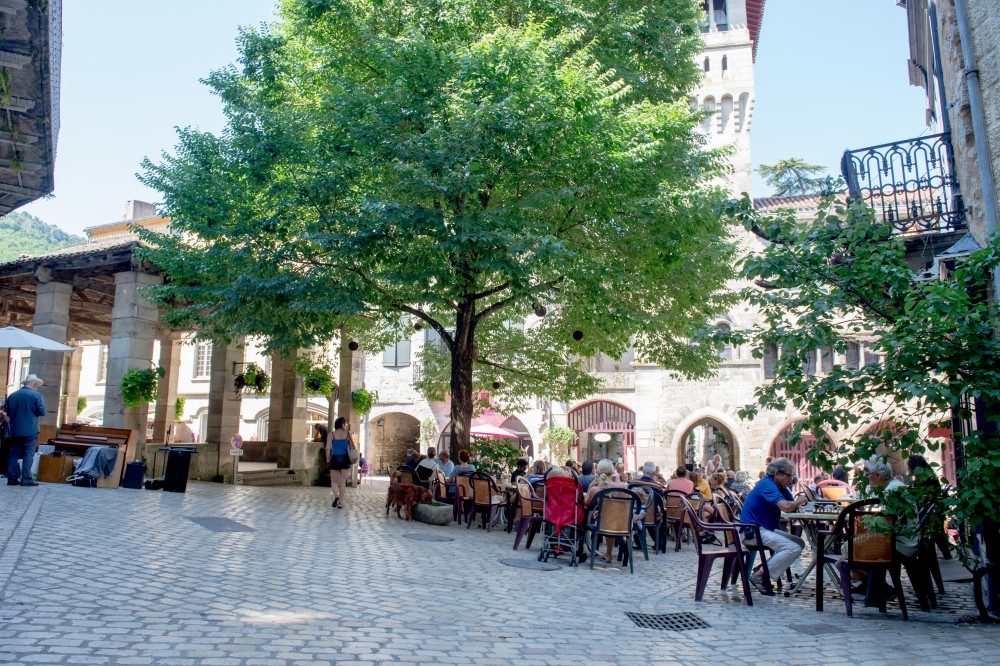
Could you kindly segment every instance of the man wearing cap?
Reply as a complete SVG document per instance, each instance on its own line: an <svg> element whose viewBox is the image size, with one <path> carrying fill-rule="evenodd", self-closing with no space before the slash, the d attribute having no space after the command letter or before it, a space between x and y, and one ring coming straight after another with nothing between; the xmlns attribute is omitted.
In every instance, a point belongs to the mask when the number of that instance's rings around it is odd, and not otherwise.
<svg viewBox="0 0 1000 666"><path fill-rule="evenodd" d="M39 427L38 418L47 414L43 399L38 389L43 385L43 380L31 373L22 381L22 387L8 396L3 406L3 410L10 422L10 442L11 448L6 469L7 485L37 486L31 475L31 468L38 441ZM18 474L18 460L21 460L21 470Z"/></svg>

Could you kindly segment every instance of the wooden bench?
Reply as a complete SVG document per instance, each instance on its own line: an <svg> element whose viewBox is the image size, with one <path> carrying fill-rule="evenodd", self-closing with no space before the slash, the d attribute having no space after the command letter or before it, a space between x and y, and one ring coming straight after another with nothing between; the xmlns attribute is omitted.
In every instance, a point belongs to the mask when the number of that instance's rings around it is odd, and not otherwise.
<svg viewBox="0 0 1000 666"><path fill-rule="evenodd" d="M56 454L67 453L81 456L92 446L114 446L119 450L115 466L111 476L98 479L97 487L118 487L124 474L125 462L134 458L137 437L135 430L91 426L76 424L64 424L59 431L58 436L48 439L48 444L54 446Z"/></svg>

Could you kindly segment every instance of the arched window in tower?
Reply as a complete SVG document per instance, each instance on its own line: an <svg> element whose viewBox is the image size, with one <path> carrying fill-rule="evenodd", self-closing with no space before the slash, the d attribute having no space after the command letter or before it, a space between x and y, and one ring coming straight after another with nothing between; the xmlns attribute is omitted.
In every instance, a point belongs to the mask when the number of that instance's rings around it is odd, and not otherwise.
<svg viewBox="0 0 1000 666"><path fill-rule="evenodd" d="M726 343L719 351L719 358L723 361L732 361L735 357L733 343ZM716 324L716 328L721 332L728 333L732 330L728 323L721 322Z"/></svg>
<svg viewBox="0 0 1000 666"><path fill-rule="evenodd" d="M734 105L732 96L726 95L721 100L720 133L728 132Z"/></svg>
<svg viewBox="0 0 1000 666"><path fill-rule="evenodd" d="M743 92L739 98L737 131L746 131L749 121L749 93Z"/></svg>
<svg viewBox="0 0 1000 666"><path fill-rule="evenodd" d="M709 57L705 57L703 65L704 72L706 73L710 72L710 59Z"/></svg>
<svg viewBox="0 0 1000 666"><path fill-rule="evenodd" d="M705 98L703 105L703 109L706 113L706 115L702 121L702 131L707 134L711 132L712 124L716 110L716 103L714 97L710 96Z"/></svg>
<svg viewBox="0 0 1000 666"><path fill-rule="evenodd" d="M722 58L721 65L721 72L726 73L728 69L728 57L724 55Z"/></svg>

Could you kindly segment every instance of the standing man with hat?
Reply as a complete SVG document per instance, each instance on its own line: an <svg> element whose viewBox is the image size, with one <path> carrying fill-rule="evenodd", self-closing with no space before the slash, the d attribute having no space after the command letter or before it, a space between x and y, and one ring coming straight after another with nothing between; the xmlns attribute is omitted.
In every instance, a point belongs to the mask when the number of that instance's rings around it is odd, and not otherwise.
<svg viewBox="0 0 1000 666"><path fill-rule="evenodd" d="M11 447L6 469L7 485L35 486L39 484L32 479L31 468L38 441L39 427L38 418L47 414L43 399L38 389L43 385L43 380L31 373L22 382L22 387L8 396L3 406L3 410L10 423L10 441ZM17 460L21 461L20 476L18 472Z"/></svg>

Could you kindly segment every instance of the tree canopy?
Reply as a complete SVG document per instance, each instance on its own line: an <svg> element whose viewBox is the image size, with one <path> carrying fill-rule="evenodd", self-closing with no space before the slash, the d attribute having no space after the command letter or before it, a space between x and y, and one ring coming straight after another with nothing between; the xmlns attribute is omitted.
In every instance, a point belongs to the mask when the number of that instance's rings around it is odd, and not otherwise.
<svg viewBox="0 0 1000 666"><path fill-rule="evenodd" d="M808 164L802 159L793 157L780 160L772 165L760 165L757 170L766 183L774 189L774 196L786 196L819 192L827 183L829 179L817 176L825 170L823 165Z"/></svg>
<svg viewBox="0 0 1000 666"><path fill-rule="evenodd" d="M687 341L726 300L725 282L732 274L732 250L712 180L723 173L723 153L705 150L686 91L697 81L699 3L688 0L625 2L509 0L286 0L276 25L241 32L239 64L213 72L206 82L221 99L228 122L220 136L190 128L181 130L175 153L144 163L143 181L161 192L176 235L146 238L154 247L148 254L168 278L153 296L168 308L168 321L196 325L210 335L262 335L273 350L324 343L344 325L371 351L410 334L415 323L435 331L440 344L427 346L425 391L451 394L455 444L466 443L475 392L488 389L503 403L526 395L580 398L596 390L596 380L580 370L579 358L599 351L618 356L633 344L645 358L694 373L709 373L713 355Z"/></svg>
<svg viewBox="0 0 1000 666"><path fill-rule="evenodd" d="M774 378L756 390L757 404L747 406L741 414L752 418L763 408L801 412L795 433L811 432L818 438L809 458L824 466L898 454L904 457L942 446L938 433L972 417L972 407L978 406L978 430L955 429L959 490L945 500L954 514L975 526L1000 514L1000 453L989 420L995 418L1000 398L1000 346L987 293L993 271L1000 262L1000 246L994 238L988 247L964 257L939 259L927 273L907 264L904 240L894 233L892 226L875 221L872 210L859 203L848 208L827 198L814 223L796 221L793 214L760 217L746 198L730 205L729 212L748 228L771 242L759 253L748 257L742 265L744 276L754 284L743 295L761 311L761 325L723 337L726 341L749 345L758 358L769 355ZM839 432L841 445L832 449L819 433ZM896 505L896 509L913 511L919 500ZM870 351L863 357L858 356L858 342ZM923 484L916 484L908 492L918 492Z"/></svg>

